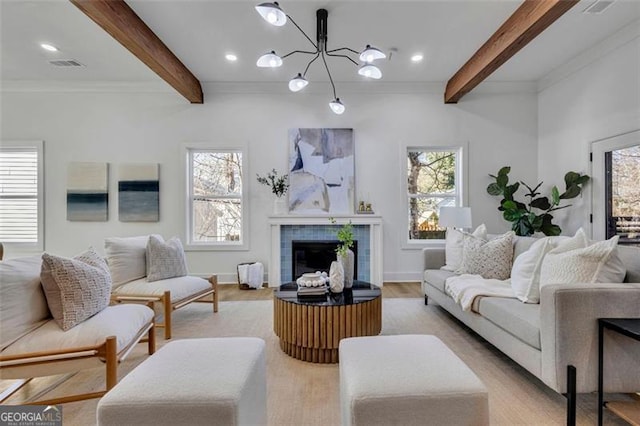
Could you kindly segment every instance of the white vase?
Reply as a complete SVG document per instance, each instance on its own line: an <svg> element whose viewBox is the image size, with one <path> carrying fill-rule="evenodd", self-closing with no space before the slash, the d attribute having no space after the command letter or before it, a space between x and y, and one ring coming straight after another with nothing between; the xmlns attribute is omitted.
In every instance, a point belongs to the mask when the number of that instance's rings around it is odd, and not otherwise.
<svg viewBox="0 0 640 426"><path fill-rule="evenodd" d="M274 200L274 205L273 214L276 215L283 215L287 213L287 208L286 199L283 197L276 197Z"/></svg>
<svg viewBox="0 0 640 426"><path fill-rule="evenodd" d="M344 272L344 284L345 288L351 288L353 284L354 274L354 263L355 257L353 251L348 248L344 255L339 255L337 260L341 262Z"/></svg>
<svg viewBox="0 0 640 426"><path fill-rule="evenodd" d="M330 289L332 293L339 293L343 291L344 285L344 273L343 268L341 263L337 261L333 261L330 266L329 281Z"/></svg>

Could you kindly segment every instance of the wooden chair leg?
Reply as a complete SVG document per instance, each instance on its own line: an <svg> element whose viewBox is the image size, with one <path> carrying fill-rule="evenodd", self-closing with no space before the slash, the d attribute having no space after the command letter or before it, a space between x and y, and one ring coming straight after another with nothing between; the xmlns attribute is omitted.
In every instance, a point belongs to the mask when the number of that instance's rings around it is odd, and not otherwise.
<svg viewBox="0 0 640 426"><path fill-rule="evenodd" d="M171 330L172 324L171 319L173 307L172 308L170 291L165 291L163 298L164 320L164 336L166 340L171 339L172 329Z"/></svg>
<svg viewBox="0 0 640 426"><path fill-rule="evenodd" d="M211 284L214 290L213 297L212 295L213 301L213 309L214 313L218 313L218 284L217 275L213 275L208 279Z"/></svg>
<svg viewBox="0 0 640 426"><path fill-rule="evenodd" d="M155 325L154 325L149 329L148 336L148 354L152 356L155 352L156 348L156 340Z"/></svg>
<svg viewBox="0 0 640 426"><path fill-rule="evenodd" d="M117 370L118 366L117 351L117 342L115 336L111 336L106 339L106 388L108 392L111 389L116 385L118 381Z"/></svg>

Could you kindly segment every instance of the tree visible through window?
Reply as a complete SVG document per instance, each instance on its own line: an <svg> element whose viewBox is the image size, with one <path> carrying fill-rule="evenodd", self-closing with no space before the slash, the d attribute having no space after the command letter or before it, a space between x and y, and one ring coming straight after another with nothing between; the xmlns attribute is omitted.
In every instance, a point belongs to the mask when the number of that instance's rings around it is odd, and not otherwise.
<svg viewBox="0 0 640 426"><path fill-rule="evenodd" d="M457 168L459 150L412 149L407 150L407 157L409 232L409 240L444 239L445 231L438 224L440 206L458 206L460 202Z"/></svg>
<svg viewBox="0 0 640 426"><path fill-rule="evenodd" d="M633 244L640 244L640 144L626 148L612 151L605 153L606 187L607 209L607 239L616 235L620 236L620 243Z"/></svg>
<svg viewBox="0 0 640 426"><path fill-rule="evenodd" d="M242 241L243 202L242 195L243 176L242 163L242 153L238 151L189 150L191 188L190 191L191 207L190 211L191 217L189 237L192 244L238 243Z"/></svg>

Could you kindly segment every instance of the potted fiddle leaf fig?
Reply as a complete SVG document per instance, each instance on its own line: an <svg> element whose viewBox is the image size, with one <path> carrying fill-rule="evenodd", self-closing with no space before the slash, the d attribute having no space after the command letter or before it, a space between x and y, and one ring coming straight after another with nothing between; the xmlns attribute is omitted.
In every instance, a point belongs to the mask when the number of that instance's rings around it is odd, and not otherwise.
<svg viewBox="0 0 640 426"><path fill-rule="evenodd" d="M554 224L552 212L569 207L571 204L560 205L566 200L574 198L582 193L583 185L589 181L590 177L571 171L565 174L565 190L562 194L556 186L552 186L550 196L542 196L538 191L543 182L539 183L533 188L521 181L509 184L509 173L512 169L508 166L500 168L497 175L488 175L495 180L487 186L487 191L490 195L503 197L498 208L502 213L505 220L512 222L512 230L519 236L530 236L537 232L550 236L560 235L561 229L558 225ZM521 185L526 188L528 192L524 194L525 202L517 201L514 197Z"/></svg>

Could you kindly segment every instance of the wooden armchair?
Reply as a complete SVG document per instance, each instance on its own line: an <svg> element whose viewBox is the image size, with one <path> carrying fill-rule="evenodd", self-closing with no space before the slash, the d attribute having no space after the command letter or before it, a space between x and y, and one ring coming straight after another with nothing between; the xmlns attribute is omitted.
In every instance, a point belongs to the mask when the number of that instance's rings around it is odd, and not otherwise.
<svg viewBox="0 0 640 426"><path fill-rule="evenodd" d="M0 402L3 402L33 378L68 373L104 365L106 369L106 390L32 402L28 403L51 405L100 397L116 385L118 378L117 372L119 363L124 360L138 342L147 337L149 355L155 352L154 314L150 307L141 305L109 306L88 319L64 332L49 313L45 296L40 283L40 257L10 259L0 262L0 273L2 277L0 288L0 365L0 379L21 379L0 396Z"/></svg>

